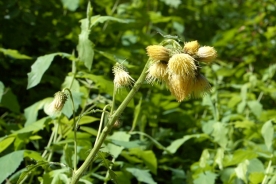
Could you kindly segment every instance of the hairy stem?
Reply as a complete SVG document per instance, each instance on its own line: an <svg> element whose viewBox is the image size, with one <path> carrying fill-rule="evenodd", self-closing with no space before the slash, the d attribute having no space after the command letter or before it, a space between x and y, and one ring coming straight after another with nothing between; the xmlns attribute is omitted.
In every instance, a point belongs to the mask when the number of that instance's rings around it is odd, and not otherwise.
<svg viewBox="0 0 276 184"><path fill-rule="evenodd" d="M91 151L86 159L78 170L74 172L71 182L71 184L76 184L82 175L93 161L102 145L108 134L112 128L114 124L118 118L127 106L131 100L132 100L144 81L146 77L146 72L150 61L148 60L140 76L135 84L132 89L124 100L118 108L111 116L108 123L107 124L103 130L96 144Z"/></svg>

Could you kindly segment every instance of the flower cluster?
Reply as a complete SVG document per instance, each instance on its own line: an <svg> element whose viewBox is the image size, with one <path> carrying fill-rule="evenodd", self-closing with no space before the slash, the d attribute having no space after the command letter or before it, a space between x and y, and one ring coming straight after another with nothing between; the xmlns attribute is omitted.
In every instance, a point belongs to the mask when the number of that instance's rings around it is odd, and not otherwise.
<svg viewBox="0 0 276 184"><path fill-rule="evenodd" d="M210 91L211 87L208 81L200 72L200 67L199 63L202 62L208 64L212 63L217 56L216 50L212 47L208 46L203 46L201 47L197 41L193 41L185 43L183 49L175 40L169 40L160 45L152 45L147 47L147 53L151 61L151 64L148 69L147 74L146 80L150 83L156 82L165 82L167 85L170 91L176 98L180 102L187 98L191 96L198 97L205 93Z"/></svg>

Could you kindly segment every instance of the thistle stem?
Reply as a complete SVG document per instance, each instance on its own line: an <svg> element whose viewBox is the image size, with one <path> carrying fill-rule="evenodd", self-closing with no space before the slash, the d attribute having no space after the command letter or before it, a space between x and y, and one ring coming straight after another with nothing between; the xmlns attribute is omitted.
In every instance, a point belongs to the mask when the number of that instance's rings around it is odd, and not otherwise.
<svg viewBox="0 0 276 184"><path fill-rule="evenodd" d="M144 81L146 77L146 71L147 71L150 60L148 60L140 76L136 82L132 89L124 100L118 108L111 116L108 123L107 124L103 130L97 142L89 154L86 159L77 171L74 171L73 178L72 176L71 184L77 184L81 176L91 164L97 154L108 134L111 130L114 124L118 118L127 106L131 100L132 100Z"/></svg>

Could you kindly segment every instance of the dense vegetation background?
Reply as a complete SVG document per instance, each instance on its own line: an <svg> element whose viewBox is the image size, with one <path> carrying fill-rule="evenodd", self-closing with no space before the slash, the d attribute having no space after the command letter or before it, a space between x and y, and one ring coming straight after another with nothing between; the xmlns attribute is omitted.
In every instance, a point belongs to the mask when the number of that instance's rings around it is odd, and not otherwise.
<svg viewBox="0 0 276 184"><path fill-rule="evenodd" d="M112 131L102 151L113 155L98 160L84 175L81 183L102 183L107 180L106 160L115 162L112 169L117 176L117 183L157 183L192 184L233 183L272 184L276 183L275 166L275 149L276 95L276 6L274 0L227 0L219 1L197 0L95 0L91 1L94 24L88 36L91 49L89 55L80 62L74 61L82 47L81 20L87 17L87 1L81 0L23 0L0 0L0 62L1 66L0 91L0 138L0 183L16 183L20 175L28 166L48 160L41 156L54 129L53 120L44 113L43 109L46 103L51 100L54 93L69 85L73 81L72 89L76 106L79 113L88 105L94 104L96 109L102 108L112 100L113 84L112 66L117 62L124 62L133 78L137 79L148 57L145 48L149 45L160 43L164 39L163 35L179 36L180 44L197 39L201 45L213 45L218 52L218 59L211 66L203 66L202 70L213 87L212 92L201 99L189 99L179 103L175 99L163 85L150 85L145 83L120 118L122 125ZM73 154L72 131L70 130L48 148L52 155L48 157L49 164L33 169L25 183L67 183L72 173L66 168L54 163L62 163L71 167ZM101 113L93 113L83 118L78 134L79 142L78 152L79 166L83 161L94 143ZM68 108L59 120L63 128L72 122L72 113ZM35 79L31 79L31 67L38 57L48 55L48 59L42 58L41 68L36 69ZM125 89L117 96L116 103L120 103L130 89ZM132 134L127 133L133 128Z"/></svg>

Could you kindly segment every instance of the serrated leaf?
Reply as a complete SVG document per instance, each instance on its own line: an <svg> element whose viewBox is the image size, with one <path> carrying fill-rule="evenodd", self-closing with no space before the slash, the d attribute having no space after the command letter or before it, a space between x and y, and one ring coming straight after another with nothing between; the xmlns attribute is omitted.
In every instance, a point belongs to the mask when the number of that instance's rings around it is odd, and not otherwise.
<svg viewBox="0 0 276 184"><path fill-rule="evenodd" d="M194 184L215 184L215 180L217 175L216 174L209 171L205 172L200 173L200 174L198 178L194 180Z"/></svg>
<svg viewBox="0 0 276 184"><path fill-rule="evenodd" d="M248 101L247 103L249 108L256 117L260 117L263 108L261 103L257 101Z"/></svg>
<svg viewBox="0 0 276 184"><path fill-rule="evenodd" d="M7 137L1 140L0 145L0 153L5 150L8 146L12 144L15 138L16 137L10 136L12 137Z"/></svg>
<svg viewBox="0 0 276 184"><path fill-rule="evenodd" d="M268 121L262 126L261 132L263 137L265 141L265 144L268 150L271 150L272 145L274 136L274 128L272 122L270 121L272 120Z"/></svg>
<svg viewBox="0 0 276 184"><path fill-rule="evenodd" d="M134 176L135 176L138 181L147 183L148 184L156 184L156 183L153 179L148 170L143 170L135 168L126 168L126 170L132 174Z"/></svg>
<svg viewBox="0 0 276 184"><path fill-rule="evenodd" d="M17 50L7 49L0 48L0 52L2 52L2 53L11 57L15 59L32 59L32 58L26 55L22 54L20 54Z"/></svg>
<svg viewBox="0 0 276 184"><path fill-rule="evenodd" d="M1 183L10 175L14 172L15 172L17 168L18 168L20 164L23 160L23 157L24 151L22 150L18 151L15 151L6 155L2 157L0 157L1 174L0 175L0 183Z"/></svg>

